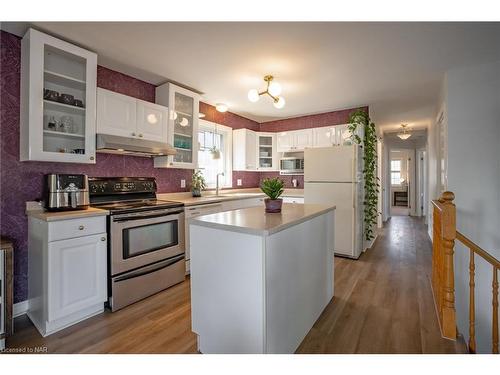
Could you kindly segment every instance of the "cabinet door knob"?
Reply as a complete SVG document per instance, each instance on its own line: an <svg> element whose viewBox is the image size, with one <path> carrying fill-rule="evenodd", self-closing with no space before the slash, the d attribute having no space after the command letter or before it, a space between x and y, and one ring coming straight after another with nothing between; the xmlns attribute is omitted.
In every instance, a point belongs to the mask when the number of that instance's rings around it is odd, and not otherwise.
<svg viewBox="0 0 500 375"><path fill-rule="evenodd" d="M106 237L101 237L101 241L106 241Z"/></svg>
<svg viewBox="0 0 500 375"><path fill-rule="evenodd" d="M84 228L84 225L81 225L77 228L80 230L84 230L85 226Z"/></svg>
<svg viewBox="0 0 500 375"><path fill-rule="evenodd" d="M132 136L136 136L136 133L134 132L133 131Z"/></svg>
<svg viewBox="0 0 500 375"><path fill-rule="evenodd" d="M139 134L139 137L143 137L143 134Z"/></svg>
<svg viewBox="0 0 500 375"><path fill-rule="evenodd" d="M94 156L89 156L91 157L88 159L93 160L95 159Z"/></svg>

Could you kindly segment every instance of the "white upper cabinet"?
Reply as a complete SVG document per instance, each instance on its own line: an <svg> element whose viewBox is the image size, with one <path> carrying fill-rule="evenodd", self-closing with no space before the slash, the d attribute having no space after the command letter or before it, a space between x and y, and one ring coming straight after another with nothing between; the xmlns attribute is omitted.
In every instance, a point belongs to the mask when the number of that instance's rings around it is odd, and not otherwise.
<svg viewBox="0 0 500 375"><path fill-rule="evenodd" d="M313 134L312 129L305 129L303 130L295 131L295 151L302 151L306 148L314 146L313 145Z"/></svg>
<svg viewBox="0 0 500 375"><path fill-rule="evenodd" d="M233 131L233 170L238 171L248 171L257 170L257 160L256 156L257 138L257 133L251 130L243 128L244 129L238 129Z"/></svg>
<svg viewBox="0 0 500 375"><path fill-rule="evenodd" d="M104 89L97 88L97 133L102 134L107 134L132 138L144 139L154 141L167 143L167 127L168 109L163 106L145 101Z"/></svg>
<svg viewBox="0 0 500 375"><path fill-rule="evenodd" d="M21 73L20 161L28 160L79 163L95 163L96 103L97 54L30 28L22 39Z"/></svg>
<svg viewBox="0 0 500 375"><path fill-rule="evenodd" d="M283 132L277 133L277 151L280 152L287 152L292 150L294 146L294 132L292 131L287 131Z"/></svg>
<svg viewBox="0 0 500 375"><path fill-rule="evenodd" d="M137 133L140 138L142 137L149 140L161 140L167 142L168 111L164 106L139 100L137 103Z"/></svg>
<svg viewBox="0 0 500 375"><path fill-rule="evenodd" d="M247 129L238 129L233 131L233 170L240 171L278 171L278 154L276 148L276 133L257 132Z"/></svg>
<svg viewBox="0 0 500 375"><path fill-rule="evenodd" d="M268 133L258 132L257 135L257 139L256 144L257 148L256 153L257 165L257 169L265 171L265 170L272 171L279 170L278 163L278 155L276 147L276 133Z"/></svg>
<svg viewBox="0 0 500 375"><path fill-rule="evenodd" d="M136 109L137 111L136 99L132 97L110 91L105 89L97 88L97 133L128 137L132 137L136 136L137 129Z"/></svg>
<svg viewBox="0 0 500 375"><path fill-rule="evenodd" d="M303 129L305 130L287 131L278 133L277 138L277 152L293 152L302 151L306 148L313 146L313 129Z"/></svg>
<svg viewBox="0 0 500 375"><path fill-rule="evenodd" d="M313 128L313 147L327 147L331 146L336 145L336 132L335 127L323 127L319 128Z"/></svg>
<svg viewBox="0 0 500 375"><path fill-rule="evenodd" d="M199 149L198 134L199 95L189 90L182 88L171 83L167 83L156 88L156 103L169 107L168 120L168 143L172 144L177 151L176 155L160 157L155 158L154 167L160 167L194 169L198 167L198 151Z"/></svg>

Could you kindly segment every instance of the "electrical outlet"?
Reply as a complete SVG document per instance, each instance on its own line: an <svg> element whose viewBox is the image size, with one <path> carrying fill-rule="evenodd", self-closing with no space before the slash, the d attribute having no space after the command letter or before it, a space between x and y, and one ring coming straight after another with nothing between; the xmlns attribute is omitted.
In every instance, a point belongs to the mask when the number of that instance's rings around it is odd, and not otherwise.
<svg viewBox="0 0 500 375"><path fill-rule="evenodd" d="M181 188L185 188L186 186L186 180L185 179L181 179Z"/></svg>
<svg viewBox="0 0 500 375"><path fill-rule="evenodd" d="M237 179L237 186L242 186L242 179Z"/></svg>

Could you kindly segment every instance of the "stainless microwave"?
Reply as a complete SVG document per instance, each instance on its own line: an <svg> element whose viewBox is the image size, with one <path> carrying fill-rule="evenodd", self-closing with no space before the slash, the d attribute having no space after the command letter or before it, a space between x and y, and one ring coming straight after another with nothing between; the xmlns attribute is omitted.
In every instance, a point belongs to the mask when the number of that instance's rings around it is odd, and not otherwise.
<svg viewBox="0 0 500 375"><path fill-rule="evenodd" d="M284 157L280 159L280 175L299 175L304 174L304 157Z"/></svg>

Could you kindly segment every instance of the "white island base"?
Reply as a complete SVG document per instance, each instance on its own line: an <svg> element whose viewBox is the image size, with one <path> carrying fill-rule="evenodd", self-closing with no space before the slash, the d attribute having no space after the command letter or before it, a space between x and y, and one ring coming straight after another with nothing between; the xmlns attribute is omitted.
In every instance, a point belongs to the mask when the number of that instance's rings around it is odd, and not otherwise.
<svg viewBox="0 0 500 375"><path fill-rule="evenodd" d="M203 216L192 221L190 229L191 253L191 279L192 329L198 336L199 351L203 353L293 353L311 328L333 296L333 236L334 206L284 204L282 214L264 214L264 207L254 207Z"/></svg>

